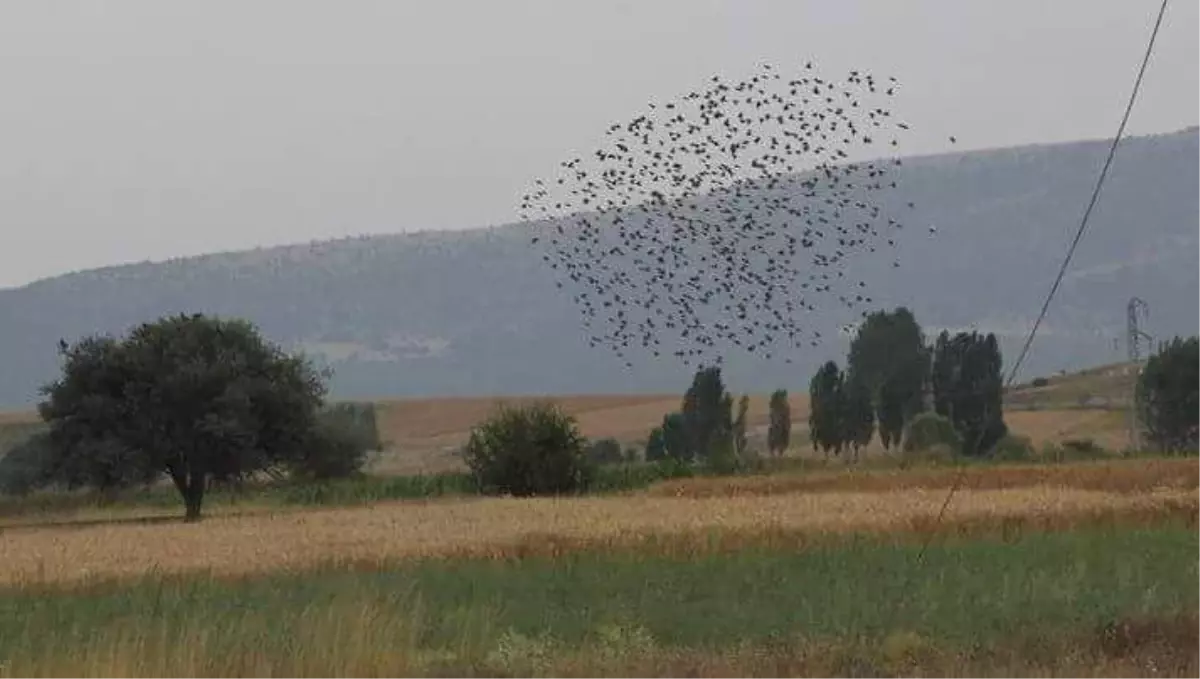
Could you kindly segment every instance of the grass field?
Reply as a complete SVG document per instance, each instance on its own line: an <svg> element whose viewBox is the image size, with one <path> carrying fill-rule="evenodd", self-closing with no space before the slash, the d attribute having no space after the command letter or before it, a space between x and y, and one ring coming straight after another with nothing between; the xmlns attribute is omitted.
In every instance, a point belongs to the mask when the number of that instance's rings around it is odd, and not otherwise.
<svg viewBox="0 0 1200 679"><path fill-rule="evenodd" d="M0 675L229 676L430 675L877 675L949 674L1194 675L1197 671L1197 569L1200 468L1194 458L965 468L961 490L940 522L936 518L955 469L806 471L744 477L681 479L618 495L558 499L452 498L329 509L237 507L199 523L106 521L0 527Z"/></svg>

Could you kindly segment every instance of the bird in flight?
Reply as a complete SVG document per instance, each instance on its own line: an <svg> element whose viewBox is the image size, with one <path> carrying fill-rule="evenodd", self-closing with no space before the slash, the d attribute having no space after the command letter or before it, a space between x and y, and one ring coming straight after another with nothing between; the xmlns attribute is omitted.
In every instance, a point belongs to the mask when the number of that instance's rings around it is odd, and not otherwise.
<svg viewBox="0 0 1200 679"><path fill-rule="evenodd" d="M558 176L538 179L519 201L519 217L532 224L531 240L579 307L591 346L607 346L628 365L634 352L673 357L685 363L718 363L731 351L782 357L784 348L813 347L822 339L816 314L827 304L864 315L874 301L862 280L846 275L851 263L882 248L896 248L904 225L895 212L901 206L916 207L903 193L899 157L867 159L875 148L895 149L910 127L891 112L898 81L856 69L839 78L821 76L810 61L789 76L777 65L764 65L741 81L714 75L696 88L603 129L597 147L560 163Z"/></svg>

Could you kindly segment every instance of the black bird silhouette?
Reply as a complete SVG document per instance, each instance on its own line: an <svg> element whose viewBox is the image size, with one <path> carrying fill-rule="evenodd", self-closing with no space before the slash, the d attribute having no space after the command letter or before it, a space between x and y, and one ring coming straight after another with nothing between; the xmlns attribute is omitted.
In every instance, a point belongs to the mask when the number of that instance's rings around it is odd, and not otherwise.
<svg viewBox="0 0 1200 679"><path fill-rule="evenodd" d="M521 219L534 222L531 244L543 243L543 259L561 274L558 282L571 286L592 346L608 346L625 363L639 346L653 356L673 355L686 363L720 363L730 345L763 357L780 354L780 341L801 349L822 339L813 314L823 298L852 311L873 301L861 279L846 277L845 270L858 256L896 245L904 223L889 215L893 206L915 203L897 196L899 158L854 160L878 138L887 138L894 149L910 125L897 121L884 103L894 101L896 80L890 76L885 90L870 73L855 69L843 80L821 77L810 61L792 77L769 65L739 82L716 76L678 99L649 106L649 111L605 128L599 149L559 163L559 177L538 180L518 202Z"/></svg>

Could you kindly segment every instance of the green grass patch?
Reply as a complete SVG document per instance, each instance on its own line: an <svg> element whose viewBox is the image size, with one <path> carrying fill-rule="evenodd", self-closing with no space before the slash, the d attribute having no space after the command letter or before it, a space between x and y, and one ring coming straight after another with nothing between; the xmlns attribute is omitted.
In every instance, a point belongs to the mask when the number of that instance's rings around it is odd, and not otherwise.
<svg viewBox="0 0 1200 679"><path fill-rule="evenodd" d="M880 638L899 630L960 645L980 644L1035 628L1068 628L1099 625L1111 620L1196 612L1198 534L1182 524L1140 530L1099 529L1026 534L1014 542L966 539L938 541L919 562L915 545L885 538L845 538L800 551L758 549L686 559L627 554L580 553L554 559L534 558L512 561L432 561L367 572L340 569L230 581L194 576L99 584L84 590L16 589L0 593L0 663L27 645L43 649L69 648L110 626L150 626L168 636L201 626L216 639L234 632L249 619L264 615L275 622L260 643L287 653L290 623L320 610L372 610L383 616L404 617L424 647L443 648L457 644L465 634L497 634L509 630L527 637L550 635L569 644L583 642L605 625L637 626L663 645L709 648L788 637L823 638ZM485 630L463 628L466 620L486 621Z"/></svg>

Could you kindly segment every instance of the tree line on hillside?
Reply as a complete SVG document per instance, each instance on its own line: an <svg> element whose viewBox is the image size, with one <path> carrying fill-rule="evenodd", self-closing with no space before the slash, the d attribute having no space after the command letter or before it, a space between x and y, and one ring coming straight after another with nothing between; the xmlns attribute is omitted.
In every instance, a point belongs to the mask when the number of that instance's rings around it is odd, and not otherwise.
<svg viewBox="0 0 1200 679"><path fill-rule="evenodd" d="M107 492L168 478L183 499L186 519L199 519L206 490L214 484L240 482L259 477L308 483L359 475L370 451L381 447L371 405L327 403L327 372L265 340L250 322L183 314L137 325L126 337L91 336L71 344L59 342L62 375L44 387L39 412L46 428L0 459L0 491L85 487ZM819 451L857 453L878 432L885 448L926 446L950 441L966 455L986 455L1006 433L1002 410L1001 356L993 335L943 332L928 346L913 315L903 308L870 315L852 341L845 372L829 361L811 379L810 437ZM610 438L591 442L579 433L577 421L550 402L502 409L473 428L461 454L480 493L526 495L586 492L602 465L632 462L638 455ZM744 470L754 455L748 435L749 396L733 399L717 366L699 368L675 412L668 413L648 437L642 456L647 463L673 469L703 468L714 474ZM1138 384L1139 415L1151 444L1164 451L1196 451L1198 338L1170 342L1148 361ZM770 395L766 450L775 458L790 448L792 419L787 390Z"/></svg>

